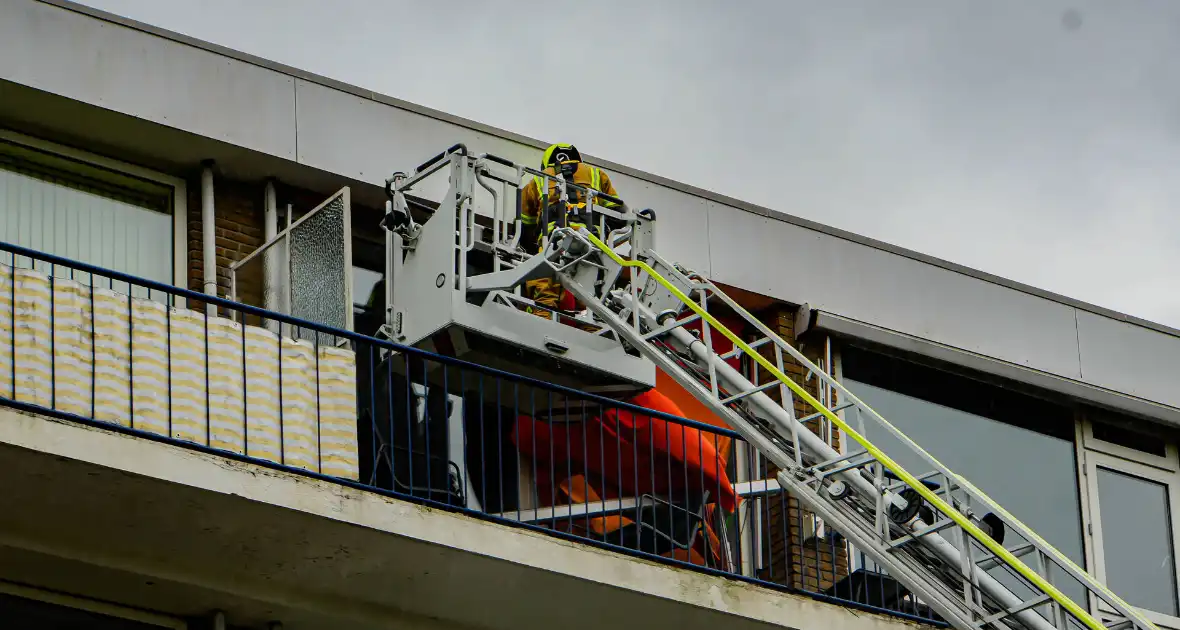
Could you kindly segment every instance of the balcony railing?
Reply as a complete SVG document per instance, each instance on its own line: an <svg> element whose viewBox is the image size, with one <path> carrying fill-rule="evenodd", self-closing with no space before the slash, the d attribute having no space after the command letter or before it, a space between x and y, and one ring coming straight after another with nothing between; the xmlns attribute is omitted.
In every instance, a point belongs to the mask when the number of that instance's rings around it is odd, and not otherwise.
<svg viewBox="0 0 1180 630"><path fill-rule="evenodd" d="M765 465L736 432L419 350L6 244L0 248L0 404L411 500L602 547L856 607L944 625L888 577L850 566L856 552L782 492Z"/></svg>

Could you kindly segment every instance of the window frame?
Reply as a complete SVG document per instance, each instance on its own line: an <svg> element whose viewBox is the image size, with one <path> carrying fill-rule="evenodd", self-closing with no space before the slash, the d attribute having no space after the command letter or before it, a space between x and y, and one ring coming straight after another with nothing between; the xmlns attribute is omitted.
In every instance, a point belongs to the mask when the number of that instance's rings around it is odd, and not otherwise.
<svg viewBox="0 0 1180 630"><path fill-rule="evenodd" d="M1168 493L1174 576L1177 592L1177 601L1180 602L1180 565L1175 560L1180 547L1180 478L1175 470L1170 470L1096 450L1086 448L1080 450L1085 458L1083 468L1086 502L1084 508L1088 561L1092 574L1103 584L1107 583L1106 568L1098 487L1098 467L1163 485ZM1162 627L1174 630L1180 630L1180 616L1174 616L1136 607L1150 621ZM1112 610L1098 602L1091 602L1091 609L1099 613L1114 614ZM1175 455L1174 445L1169 444L1170 455ZM1124 449L1137 453L1134 449Z"/></svg>
<svg viewBox="0 0 1180 630"><path fill-rule="evenodd" d="M1095 437L1092 420L1083 412L1080 419L1081 431L1081 442L1086 450L1112 456L1121 459L1175 473L1180 472L1180 454L1175 443L1169 440L1165 444L1166 455L1160 456L1133 448L1105 441Z"/></svg>
<svg viewBox="0 0 1180 630"><path fill-rule="evenodd" d="M99 180L118 188L134 189L135 179L148 184L171 189L170 207L173 228L172 285L178 287L188 287L187 200L187 184L183 179L119 160L6 129L0 127L0 144L10 144L19 148L44 155L47 161L51 161L54 168L76 177ZM32 160L34 166L39 162Z"/></svg>

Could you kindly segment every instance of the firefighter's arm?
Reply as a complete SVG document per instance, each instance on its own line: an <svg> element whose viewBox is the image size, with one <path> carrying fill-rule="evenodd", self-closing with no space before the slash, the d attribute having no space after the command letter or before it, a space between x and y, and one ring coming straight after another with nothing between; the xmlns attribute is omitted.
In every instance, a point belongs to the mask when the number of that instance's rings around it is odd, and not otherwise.
<svg viewBox="0 0 1180 630"><path fill-rule="evenodd" d="M618 199L622 199L615 188L607 173L603 170L600 175L601 179L602 192ZM599 204L607 208L618 209L618 204L602 198L599 202Z"/></svg>
<svg viewBox="0 0 1180 630"><path fill-rule="evenodd" d="M523 189L521 195L521 214L522 232L520 244L526 251L531 251L538 239L539 234L541 210L541 201L537 187L534 182L529 182Z"/></svg>

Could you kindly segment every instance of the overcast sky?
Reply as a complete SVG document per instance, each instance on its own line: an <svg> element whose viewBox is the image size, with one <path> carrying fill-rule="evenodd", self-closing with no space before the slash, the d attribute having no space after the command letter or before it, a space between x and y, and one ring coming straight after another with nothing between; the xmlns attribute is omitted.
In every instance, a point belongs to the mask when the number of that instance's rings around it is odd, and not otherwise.
<svg viewBox="0 0 1180 630"><path fill-rule="evenodd" d="M584 152L1180 328L1180 3L1173 0L828 0L617 0L522 2L503 0L83 0L90 5L360 86L544 140L576 142Z"/></svg>

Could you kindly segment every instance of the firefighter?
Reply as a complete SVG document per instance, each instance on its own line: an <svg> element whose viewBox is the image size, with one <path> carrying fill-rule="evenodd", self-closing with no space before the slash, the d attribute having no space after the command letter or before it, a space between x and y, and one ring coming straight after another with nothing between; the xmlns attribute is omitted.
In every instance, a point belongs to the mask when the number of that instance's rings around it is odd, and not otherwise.
<svg viewBox="0 0 1180 630"><path fill-rule="evenodd" d="M525 186L522 192L521 210L523 227L522 244L532 253L540 252L542 239L560 224L561 213L568 210L560 207L560 195L556 181L535 176L533 182ZM554 175L560 172L566 181L618 198L618 194L605 171L584 163L576 147L570 144L553 144L545 151L541 166L543 172ZM527 295L537 304L553 310L565 305L565 310L572 310L572 299L555 279L543 278L526 282ZM578 219L590 222L585 192L569 186L568 190L570 227L582 225ZM597 199L595 205L614 209L615 203L603 199ZM541 226L544 215L543 200L548 203L548 225ZM540 317L550 317L549 311L541 309L529 310Z"/></svg>

